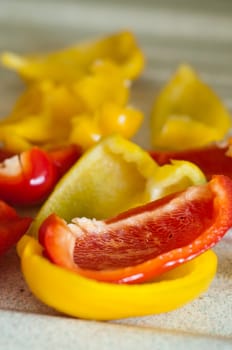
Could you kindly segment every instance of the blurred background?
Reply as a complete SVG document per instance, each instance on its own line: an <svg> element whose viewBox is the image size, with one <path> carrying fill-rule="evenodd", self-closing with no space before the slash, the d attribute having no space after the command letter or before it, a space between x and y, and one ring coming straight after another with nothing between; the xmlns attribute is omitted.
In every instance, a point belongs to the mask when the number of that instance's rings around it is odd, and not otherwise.
<svg viewBox="0 0 232 350"><path fill-rule="evenodd" d="M99 0L65 0L42 0L38 1L30 0L0 0L0 51L9 50L21 53L56 50L76 43L80 41L108 34L123 29L129 29L135 33L146 57L146 68L141 78L135 85L133 91L134 101L147 113L157 92L164 83L181 63L188 63L198 70L202 77L224 100L227 106L232 110L232 0L211 0L199 1L173 0L142 0L119 0L115 1ZM0 116L4 116L8 111L18 92L20 82L15 74L0 67Z"/></svg>

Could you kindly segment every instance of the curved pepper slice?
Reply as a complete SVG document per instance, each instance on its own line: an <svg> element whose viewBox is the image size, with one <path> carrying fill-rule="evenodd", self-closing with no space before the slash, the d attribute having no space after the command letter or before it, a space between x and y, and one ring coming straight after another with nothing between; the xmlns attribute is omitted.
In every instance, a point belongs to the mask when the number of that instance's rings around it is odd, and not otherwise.
<svg viewBox="0 0 232 350"><path fill-rule="evenodd" d="M222 174L228 176L232 179L232 161L231 144L215 144L203 148L193 149L181 151L150 151L149 153L154 160L161 166L171 162L175 159L176 160L184 160L189 161L195 164L202 170L205 175L207 179L211 179L213 175L218 174Z"/></svg>
<svg viewBox="0 0 232 350"><path fill-rule="evenodd" d="M58 179L57 169L53 161L47 153L37 148L34 148L30 150L6 159L0 164L0 198L13 205L25 205L38 204L46 198L53 188Z"/></svg>
<svg viewBox="0 0 232 350"><path fill-rule="evenodd" d="M0 139L6 149L16 153L27 150L36 145L41 148L54 147L61 144L67 143L71 125L70 120L71 116L75 115L81 110L80 102L70 87L57 84L45 80L29 86L16 102L14 107L10 115L0 120Z"/></svg>
<svg viewBox="0 0 232 350"><path fill-rule="evenodd" d="M171 150L180 150L201 147L215 141L223 140L231 125L230 113L227 111L222 102L210 88L204 83L200 79L191 67L183 65L178 70L174 76L163 89L156 99L151 114L152 143L155 148Z"/></svg>
<svg viewBox="0 0 232 350"><path fill-rule="evenodd" d="M26 56L22 56L12 53L4 53L1 59L4 65L19 72L20 75L27 80L37 80L50 79L57 82L68 82L75 81L87 73L90 65L96 61L106 59L115 62L121 69L125 78L134 79L139 75L144 65L144 57L140 49L137 44L134 36L131 32L123 31L95 41L85 42L75 46L56 52L46 54Z"/></svg>
<svg viewBox="0 0 232 350"><path fill-rule="evenodd" d="M75 144L69 144L69 145L50 150L47 152L49 155L54 164L57 169L58 173L58 176L61 177L71 168L80 157L82 155L82 151L81 147Z"/></svg>
<svg viewBox="0 0 232 350"><path fill-rule="evenodd" d="M22 236L26 231L32 221L32 219L28 217L20 217L15 210L4 202L0 200L0 255L3 254L10 248L17 243Z"/></svg>
<svg viewBox="0 0 232 350"><path fill-rule="evenodd" d="M89 112L93 112L100 108L105 102L113 103L119 106L124 106L128 101L130 93L130 89L131 85L130 81L126 80L120 68L115 63L106 60L95 62L89 69L88 73L79 80L71 84L72 88L77 100L82 108L81 111Z"/></svg>
<svg viewBox="0 0 232 350"><path fill-rule="evenodd" d="M46 149L69 143L74 143L80 145L85 149L97 142L104 136L114 133L121 133L124 137L131 138L136 133L142 122L143 118L143 114L138 110L127 105L129 94L129 85L123 76L120 68L109 62L106 61L93 65L88 73L77 82L69 84L57 84L48 80L40 81L29 86L17 101L10 115L0 121L0 139L5 148L14 152L20 152L30 148L36 145L42 148Z"/></svg>
<svg viewBox="0 0 232 350"><path fill-rule="evenodd" d="M29 287L36 297L49 306L66 314L76 317L88 319L103 320L108 320L147 315L170 311L175 309L194 299L207 290L215 274L217 265L217 257L212 251L208 251L189 262L185 263L163 275L161 279L149 283L137 285L122 285L100 282L82 276L59 267L53 264L47 259L43 257L43 249L34 238L25 235L18 244L18 251L21 258L22 271L25 279Z"/></svg>
<svg viewBox="0 0 232 350"><path fill-rule="evenodd" d="M46 255L56 264L90 278L103 281L121 283L135 283L147 281L187 261L191 260L213 246L225 235L232 225L232 180L224 176L217 175L208 184L190 187L183 192L173 194L156 201L131 209L112 218L102 221L83 218L76 218L69 224L54 214L50 215L42 224L39 231L39 242L44 246Z"/></svg>
<svg viewBox="0 0 232 350"><path fill-rule="evenodd" d="M81 156L83 152L80 146L79 146L75 144L69 144L61 147L51 149L46 151L46 152L54 164L57 169L58 175L58 177L62 177L80 157ZM16 156L16 154L5 149L0 149L0 162L2 162L9 158Z"/></svg>
<svg viewBox="0 0 232 350"><path fill-rule="evenodd" d="M111 135L101 141L84 154L59 182L53 192L41 208L36 217L30 229L31 235L36 235L39 227L44 219L50 214L54 212L66 220L70 220L76 216L85 216L91 218L103 219L117 214L132 207L148 202L171 191L185 189L187 185L205 183L205 178L202 172L194 165L189 164L184 166L183 161L178 165L171 166L173 173L169 167L166 167L167 171L163 171L153 160L146 151L134 143L118 135ZM179 166L185 168L184 177L176 171ZM160 170L162 173L162 180L159 174ZM158 193L155 188L159 189Z"/></svg>
<svg viewBox="0 0 232 350"><path fill-rule="evenodd" d="M115 104L105 102L100 109L91 114L86 113L80 114L72 118L72 126L69 138L70 143L79 143L83 149L88 149L99 141L104 137L111 134L116 133L121 135L126 138L130 139L136 132L139 128L142 122L143 118L143 114L138 110L132 107L127 106L121 107Z"/></svg>
<svg viewBox="0 0 232 350"><path fill-rule="evenodd" d="M200 169L193 163L188 161L182 160L172 160L169 164L165 164L157 169L153 176L148 180L147 188L146 191L148 194L147 198L150 198L150 200L153 200L161 198L175 192L182 191L190 186L195 185L200 185L206 182L205 176Z"/></svg>

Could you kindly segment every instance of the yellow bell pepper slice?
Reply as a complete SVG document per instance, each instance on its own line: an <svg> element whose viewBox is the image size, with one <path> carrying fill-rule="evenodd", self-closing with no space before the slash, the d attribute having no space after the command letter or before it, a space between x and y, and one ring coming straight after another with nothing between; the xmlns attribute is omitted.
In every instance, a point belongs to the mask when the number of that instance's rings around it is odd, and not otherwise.
<svg viewBox="0 0 232 350"><path fill-rule="evenodd" d="M154 174L149 180L147 186L147 190L152 201L163 197L175 192L184 190L188 187L194 185L199 185L204 184L206 180L204 175L202 171L194 164L188 161L172 160L170 164L165 165L158 168Z"/></svg>
<svg viewBox="0 0 232 350"><path fill-rule="evenodd" d="M86 113L81 113L73 117L71 121L71 128L70 133L68 138L68 142L72 144L77 144L81 145L81 146L84 151L86 150L98 142L99 142L102 137L102 131L97 119L95 115L94 114Z"/></svg>
<svg viewBox="0 0 232 350"><path fill-rule="evenodd" d="M45 114L40 116L40 118L36 115L29 115L22 119L13 122L5 123L3 121L0 131L0 137L3 141L14 134L23 139L27 140L28 142L32 141L32 143L39 143L42 141L48 141L51 137L53 124L49 114Z"/></svg>
<svg viewBox="0 0 232 350"><path fill-rule="evenodd" d="M97 143L102 137L117 133L124 137L129 139L134 136L137 131L142 123L143 119L143 114L137 109L129 106L123 107L113 103L107 102L102 105L103 106L94 112L96 113L87 113L79 114L72 118L71 122L72 126L70 132L69 139L68 139L70 143L75 143L81 145L82 149L85 150Z"/></svg>
<svg viewBox="0 0 232 350"><path fill-rule="evenodd" d="M217 258L213 251L208 251L196 258L162 275L159 279L149 283L133 285L123 285L100 282L90 279L84 277L59 267L53 264L43 257L42 252L42 248L38 242L33 238L26 235L19 242L17 247L21 260L22 272L27 283L32 292L36 297L47 305L63 313L68 315L85 319L104 320L110 320L138 316L142 316L171 311L191 301L207 290L216 272L217 264Z"/></svg>
<svg viewBox="0 0 232 350"><path fill-rule="evenodd" d="M116 63L120 68L125 78L130 79L136 79L141 72L144 66L144 57L142 52L136 43L136 39L132 33L128 31L122 31L94 41L84 42L72 47L59 51L46 54L42 54L23 56L8 52L3 53L1 57L2 63L7 67L17 71L24 79L31 81L49 79L56 82L72 82L78 80L87 73L90 66L97 61L106 59Z"/></svg>
<svg viewBox="0 0 232 350"><path fill-rule="evenodd" d="M76 95L77 100L79 100L82 105L82 110L94 112L103 105L106 101L116 104L120 106L124 106L128 102L129 96L129 90L130 86L129 82L125 79L120 68L114 63L113 63L106 60L104 61L97 62L91 66L88 73L79 80L73 84L73 89Z"/></svg>
<svg viewBox="0 0 232 350"><path fill-rule="evenodd" d="M106 61L94 65L88 75L80 79L78 83L68 84L57 84L48 80L40 81L29 86L16 103L11 114L0 121L0 139L8 150L15 152L20 152L35 145L46 148L62 145L69 142L79 144L84 150L99 141L101 137L117 132L128 138L134 136L141 124L143 119L142 113L136 109L126 105L129 95L129 87L122 75L120 69L114 64Z"/></svg>
<svg viewBox="0 0 232 350"><path fill-rule="evenodd" d="M119 135L112 135L103 139L93 147L86 151L73 167L66 173L42 207L40 209L29 231L36 236L37 230L41 223L50 213L54 212L58 215L69 220L76 216L96 217L100 219L110 217L116 214L140 203L145 203L148 199L144 198L147 182L154 173L158 166L147 153L141 147Z"/></svg>
<svg viewBox="0 0 232 350"><path fill-rule="evenodd" d="M205 177L199 168L186 162L175 163L174 166L159 167L153 160L146 151L139 146L119 135L112 135L103 139L95 146L88 150L59 182L53 192L41 208L30 228L29 233L36 236L38 229L42 222L49 214L54 213L68 221L75 217L86 217L100 219L112 217L121 212L136 206L150 201L156 198L155 191L158 191L158 197L163 196L171 189L173 191L186 188L186 185L205 182ZM183 169L178 174L178 165Z"/></svg>
<svg viewBox="0 0 232 350"><path fill-rule="evenodd" d="M101 126L102 131L103 135L108 135L114 133L118 133L124 137L129 139L134 136L137 131L141 125L144 117L141 111L137 109L132 106L125 106L121 107L115 104L106 102L98 112L98 119Z"/></svg>
<svg viewBox="0 0 232 350"><path fill-rule="evenodd" d="M80 103L73 92L69 87L62 85L57 85L49 81L43 81L29 86L23 94L18 99L10 115L0 120L0 139L3 143L5 148L13 152L20 152L35 145L43 147L47 144L55 145L59 143L66 143L70 130L71 125L70 120L71 116L80 111Z"/></svg>
<svg viewBox="0 0 232 350"><path fill-rule="evenodd" d="M5 149L10 152L15 153L19 153L28 150L32 147L32 145L30 141L25 139L20 136L16 135L16 134L11 132L7 132L7 128L1 129L1 125L0 127L0 140L1 144L4 144L4 149Z"/></svg>
<svg viewBox="0 0 232 350"><path fill-rule="evenodd" d="M212 142L223 139L231 126L231 121L229 112L227 111L222 102L216 95L199 77L190 66L182 65L179 68L174 76L163 89L156 99L152 110L151 117L152 143L155 148L179 150L200 147L204 146Z"/></svg>

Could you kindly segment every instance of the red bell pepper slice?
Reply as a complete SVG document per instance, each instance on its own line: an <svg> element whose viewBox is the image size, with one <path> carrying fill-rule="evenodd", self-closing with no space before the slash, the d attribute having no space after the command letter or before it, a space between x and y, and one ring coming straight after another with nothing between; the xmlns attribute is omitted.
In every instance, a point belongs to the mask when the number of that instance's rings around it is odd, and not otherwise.
<svg viewBox="0 0 232 350"><path fill-rule="evenodd" d="M214 174L222 174L228 176L232 178L232 168L231 145L219 145L215 144L207 147L193 150L175 151L150 151L149 153L154 160L160 165L168 164L172 160L184 160L192 162L196 164L203 172L208 180L211 179Z"/></svg>
<svg viewBox="0 0 232 350"><path fill-rule="evenodd" d="M33 148L28 151L23 152L6 159L0 163L0 199L1 199L12 205L29 205L41 203L46 198L53 188L58 179L57 169L49 155L44 151L38 148Z"/></svg>
<svg viewBox="0 0 232 350"><path fill-rule="evenodd" d="M69 169L80 157L82 155L82 151L81 147L75 144L70 144L66 146L65 146L55 149L49 151L49 154L54 163L58 170L59 177L62 177Z"/></svg>
<svg viewBox="0 0 232 350"><path fill-rule="evenodd" d="M6 158L9 158L13 156L14 154L11 152L5 149L0 149L0 162L4 161Z"/></svg>
<svg viewBox="0 0 232 350"><path fill-rule="evenodd" d="M226 233L232 225L232 180L227 177L220 175L215 177L208 183L201 186L193 186L182 192L173 194L161 199L127 211L115 217L104 221L92 220L84 218L74 219L70 225L53 213L42 224L39 231L39 240L44 247L45 255L54 263L90 278L103 281L119 283L135 283L147 281L181 264L194 258L216 244Z"/></svg>
<svg viewBox="0 0 232 350"><path fill-rule="evenodd" d="M32 221L32 219L28 217L20 217L15 210L4 202L0 200L0 255L1 255L18 242L18 241L27 230L29 226Z"/></svg>

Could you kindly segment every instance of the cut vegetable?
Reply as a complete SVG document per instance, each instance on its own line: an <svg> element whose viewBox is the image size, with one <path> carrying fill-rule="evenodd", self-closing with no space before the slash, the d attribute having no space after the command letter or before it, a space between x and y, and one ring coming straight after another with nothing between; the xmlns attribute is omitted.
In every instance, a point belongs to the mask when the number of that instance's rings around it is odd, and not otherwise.
<svg viewBox="0 0 232 350"><path fill-rule="evenodd" d="M231 124L231 118L229 113L221 101L210 87L205 84L190 66L182 65L177 71L173 78L166 85L156 99L151 114L152 143L155 149L180 150L205 146L214 141L218 141L223 139L229 131Z"/></svg>
<svg viewBox="0 0 232 350"><path fill-rule="evenodd" d="M33 218L27 217L22 217L18 215L14 208L8 205L4 202L0 200L0 255L4 254L8 250L19 241L19 240L24 234L28 228Z"/></svg>
<svg viewBox="0 0 232 350"><path fill-rule="evenodd" d="M68 221L77 216L84 216L89 218L104 219L115 215L123 211L128 209L161 197L168 193L185 189L187 185L204 183L205 179L203 173L195 165L185 162L173 165L173 172L169 166L164 172L142 148L118 135L113 135L100 142L82 156L72 168L61 180L57 185L53 192L41 208L30 230L30 234L37 236L38 229L43 221L49 214L54 213ZM178 171L178 167L182 167L183 173L183 177Z"/></svg>
<svg viewBox="0 0 232 350"><path fill-rule="evenodd" d="M161 280L150 283L138 285L118 285L95 281L66 270L49 262L42 254L42 248L34 238L25 235L18 244L18 251L21 257L22 271L25 279L30 289L37 298L49 306L59 311L71 316L88 319L103 320L109 320L123 318L156 314L173 310L191 301L207 290L215 274L217 265L217 257L212 251L208 251L195 259L178 267L163 275Z"/></svg>
<svg viewBox="0 0 232 350"><path fill-rule="evenodd" d="M232 225L232 180L223 176L215 176L207 185L189 187L185 192L173 194L156 201L129 210L113 218L102 221L92 220L85 218L76 218L69 224L54 214L50 215L43 223L40 228L39 235L40 242L44 246L46 255L56 264L90 278L103 281L121 283L135 283L147 281L187 261L191 260L213 246L225 235Z"/></svg>
<svg viewBox="0 0 232 350"><path fill-rule="evenodd" d="M35 147L29 150L5 159L0 164L0 198L13 205L31 205L40 204L48 195L53 189L58 179L58 170L49 154L38 148Z"/></svg>
<svg viewBox="0 0 232 350"><path fill-rule="evenodd" d="M232 178L232 159L231 146L230 144L222 145L218 144L214 144L209 146L200 148L181 151L153 151L149 152L152 158L161 166L173 162L173 160L183 160L188 161L195 164L202 170L205 175L207 179L211 179L214 174L220 174L228 176Z"/></svg>
<svg viewBox="0 0 232 350"><path fill-rule="evenodd" d="M22 56L14 53L6 52L2 55L1 60L3 64L7 67L17 71L24 79L31 81L49 79L58 82L70 82L78 79L87 73L89 68L94 62L106 59L116 63L121 69L125 77L129 79L134 79L140 74L144 64L144 56L137 44L134 35L130 32L122 31L95 41L84 42L78 45L56 52L26 56Z"/></svg>

